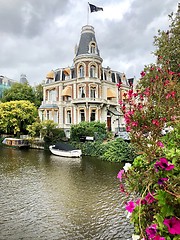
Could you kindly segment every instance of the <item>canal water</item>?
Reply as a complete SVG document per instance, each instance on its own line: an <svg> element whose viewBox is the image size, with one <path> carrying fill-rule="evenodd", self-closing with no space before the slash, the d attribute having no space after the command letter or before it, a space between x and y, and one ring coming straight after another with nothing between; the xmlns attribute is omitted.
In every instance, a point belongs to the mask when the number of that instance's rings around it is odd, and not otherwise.
<svg viewBox="0 0 180 240"><path fill-rule="evenodd" d="M133 227L129 222L125 215L124 195L120 191L120 184L117 178L117 174L124 164L111 163L98 160L94 158L70 159L61 158L53 155L47 151L28 149L30 150L18 150L0 147L0 240L32 240L36 239L45 240L62 240L88 239L99 240L121 239L123 240L130 239L133 232Z"/></svg>

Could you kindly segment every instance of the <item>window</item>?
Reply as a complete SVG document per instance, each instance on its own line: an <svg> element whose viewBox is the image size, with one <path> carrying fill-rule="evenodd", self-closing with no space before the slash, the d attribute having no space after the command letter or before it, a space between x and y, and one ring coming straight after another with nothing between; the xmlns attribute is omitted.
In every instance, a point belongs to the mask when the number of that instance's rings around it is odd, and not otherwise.
<svg viewBox="0 0 180 240"><path fill-rule="evenodd" d="M51 111L47 110L47 120L49 120L50 112Z"/></svg>
<svg viewBox="0 0 180 240"><path fill-rule="evenodd" d="M96 96L96 87L92 86L90 88L90 98L95 98Z"/></svg>
<svg viewBox="0 0 180 240"><path fill-rule="evenodd" d="M91 112L90 121L92 121L90 122L95 121L96 117L96 110L94 109L92 109Z"/></svg>
<svg viewBox="0 0 180 240"><path fill-rule="evenodd" d="M84 109L81 109L80 112L80 119L81 123L83 121L85 121L85 114Z"/></svg>
<svg viewBox="0 0 180 240"><path fill-rule="evenodd" d="M95 72L96 74L96 67L93 65L91 65L90 72L90 77L95 77L96 76Z"/></svg>
<svg viewBox="0 0 180 240"><path fill-rule="evenodd" d="M96 47L94 43L91 44L90 53L95 54L95 51Z"/></svg>
<svg viewBox="0 0 180 240"><path fill-rule="evenodd" d="M42 111L41 114L41 120L44 121L45 120L44 117L44 111Z"/></svg>
<svg viewBox="0 0 180 240"><path fill-rule="evenodd" d="M85 95L84 86L80 86L82 87L79 87L79 98L85 98Z"/></svg>
<svg viewBox="0 0 180 240"><path fill-rule="evenodd" d="M54 112L54 123L58 123L58 111L56 109Z"/></svg>
<svg viewBox="0 0 180 240"><path fill-rule="evenodd" d="M71 122L71 110L67 110L67 124L70 124Z"/></svg>
<svg viewBox="0 0 180 240"><path fill-rule="evenodd" d="M56 101L56 93L55 89L51 90L49 92L49 101Z"/></svg>
<svg viewBox="0 0 180 240"><path fill-rule="evenodd" d="M116 82L115 78L115 74L113 72L112 74L112 82L116 83L114 82Z"/></svg>
<svg viewBox="0 0 180 240"><path fill-rule="evenodd" d="M81 65L79 69L79 75L80 79L82 77L84 77L84 67Z"/></svg>

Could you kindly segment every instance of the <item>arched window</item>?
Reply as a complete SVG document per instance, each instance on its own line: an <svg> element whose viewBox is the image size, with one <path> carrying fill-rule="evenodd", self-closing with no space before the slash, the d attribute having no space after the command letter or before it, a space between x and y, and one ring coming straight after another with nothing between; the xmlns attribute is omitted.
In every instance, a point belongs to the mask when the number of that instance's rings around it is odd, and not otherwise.
<svg viewBox="0 0 180 240"><path fill-rule="evenodd" d="M80 86L79 89L79 98L85 98L85 91L84 86Z"/></svg>
<svg viewBox="0 0 180 240"><path fill-rule="evenodd" d="M96 67L93 65L91 65L90 70L90 77L96 77Z"/></svg>
<svg viewBox="0 0 180 240"><path fill-rule="evenodd" d="M85 114L84 109L80 109L80 122L86 121L85 120Z"/></svg>
<svg viewBox="0 0 180 240"><path fill-rule="evenodd" d="M91 86L90 89L90 98L95 98L96 96L96 87L95 86Z"/></svg>
<svg viewBox="0 0 180 240"><path fill-rule="evenodd" d="M96 110L94 109L91 110L90 122L97 120L96 119Z"/></svg>
<svg viewBox="0 0 180 240"><path fill-rule="evenodd" d="M82 64L79 68L79 75L80 79L82 77L84 77L84 66Z"/></svg>
<svg viewBox="0 0 180 240"><path fill-rule="evenodd" d="M94 43L91 44L90 52L91 54L95 54L96 47Z"/></svg>
<svg viewBox="0 0 180 240"><path fill-rule="evenodd" d="M67 124L70 124L71 122L71 110L67 110Z"/></svg>

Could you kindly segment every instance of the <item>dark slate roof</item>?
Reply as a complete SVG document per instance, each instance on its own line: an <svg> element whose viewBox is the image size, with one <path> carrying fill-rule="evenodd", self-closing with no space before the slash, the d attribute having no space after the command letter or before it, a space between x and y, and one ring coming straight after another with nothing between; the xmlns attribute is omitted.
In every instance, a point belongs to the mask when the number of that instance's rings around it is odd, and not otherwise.
<svg viewBox="0 0 180 240"><path fill-rule="evenodd" d="M59 107L55 104L44 104L40 106L39 109L52 108L57 108Z"/></svg>
<svg viewBox="0 0 180 240"><path fill-rule="evenodd" d="M87 25L83 27L82 28L81 35L79 45L77 50L76 57L80 55L87 54L89 54L90 56L89 49L89 44L92 40L93 41L96 43L97 50L97 54L92 54L90 55L95 55L100 56L99 51L96 40L95 35L94 28L91 26Z"/></svg>

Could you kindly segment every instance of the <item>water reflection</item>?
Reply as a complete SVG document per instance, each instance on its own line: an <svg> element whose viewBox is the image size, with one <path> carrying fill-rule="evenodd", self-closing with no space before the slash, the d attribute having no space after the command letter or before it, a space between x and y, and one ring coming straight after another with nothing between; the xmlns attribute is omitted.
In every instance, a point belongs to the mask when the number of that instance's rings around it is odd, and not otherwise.
<svg viewBox="0 0 180 240"><path fill-rule="evenodd" d="M64 239L121 239L125 240L131 237L133 231L132 227L124 215L125 209L121 193L119 189L119 183L116 177L119 170L123 164L114 164L106 162L98 161L94 158L72 159L63 159L44 151L32 150L20 151L12 149L0 148L0 217L0 239L4 240L17 239Z"/></svg>

